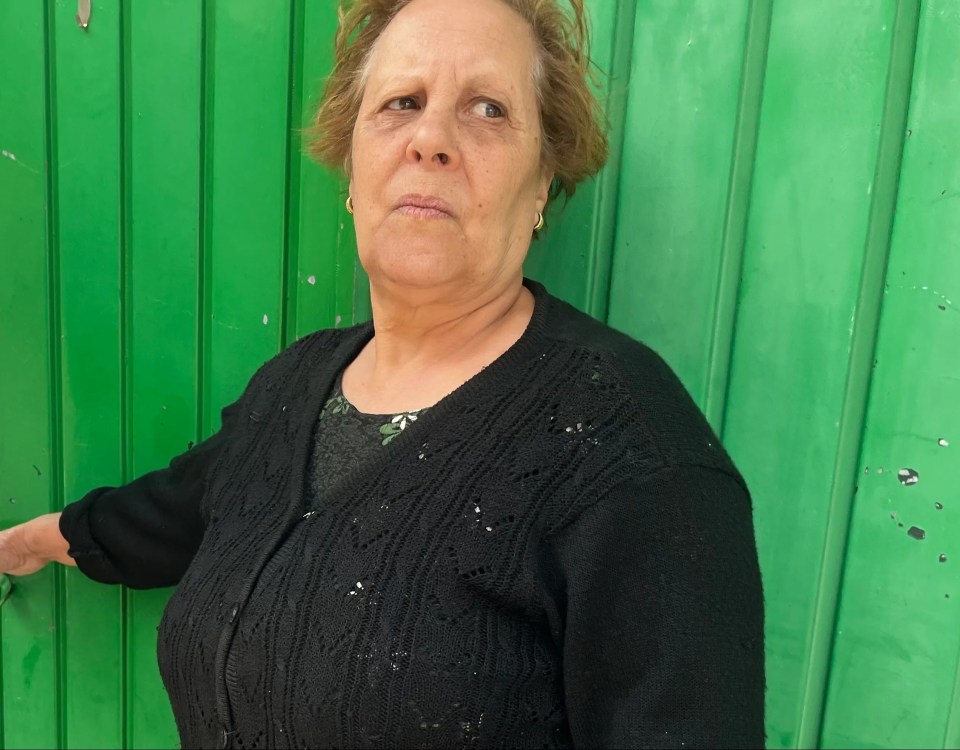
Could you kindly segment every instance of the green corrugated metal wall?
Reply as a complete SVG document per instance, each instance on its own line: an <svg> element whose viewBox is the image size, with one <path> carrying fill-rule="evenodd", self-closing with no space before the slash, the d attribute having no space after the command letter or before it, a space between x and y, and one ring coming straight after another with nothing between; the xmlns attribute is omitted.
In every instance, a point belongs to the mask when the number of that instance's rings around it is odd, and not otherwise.
<svg viewBox="0 0 960 750"><path fill-rule="evenodd" d="M528 270L557 294L654 346L672 363L722 436L752 486L767 600L768 732L770 747L960 747L960 490L960 11L955 0L592 0L596 61L605 71L614 149L608 169L580 191L532 250ZM330 59L335 13L333 1L95 0L89 29L78 28L74 0L3 0L0 13L0 521L7 526L60 506L93 486L122 481L161 464L216 427L219 406L233 398L259 363L290 341L320 326L348 325L367 313L364 279L356 269L342 183L301 158L295 130L305 122ZM5 747L174 747L177 739L155 664L155 627L168 592L133 592L92 584L76 572L51 569L24 579L0 613L3 742ZM917 483L900 482L905 468L918 473Z"/></svg>

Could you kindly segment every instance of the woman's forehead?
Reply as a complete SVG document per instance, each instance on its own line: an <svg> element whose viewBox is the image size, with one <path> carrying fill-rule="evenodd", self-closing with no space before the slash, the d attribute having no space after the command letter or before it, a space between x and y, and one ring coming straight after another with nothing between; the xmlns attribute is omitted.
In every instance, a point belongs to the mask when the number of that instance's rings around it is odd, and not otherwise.
<svg viewBox="0 0 960 750"><path fill-rule="evenodd" d="M377 77L401 74L425 75L438 68L450 68L474 78L514 78L519 75L528 75L536 56L536 47L531 28L518 13L500 0L412 0L387 26L376 43L370 62L370 73Z"/></svg>

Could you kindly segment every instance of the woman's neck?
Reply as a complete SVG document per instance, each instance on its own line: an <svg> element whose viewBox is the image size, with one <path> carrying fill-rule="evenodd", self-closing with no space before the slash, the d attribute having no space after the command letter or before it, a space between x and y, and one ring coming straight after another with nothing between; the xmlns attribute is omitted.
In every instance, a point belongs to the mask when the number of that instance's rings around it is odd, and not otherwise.
<svg viewBox="0 0 960 750"><path fill-rule="evenodd" d="M441 303L416 293L389 293L372 283L371 292L375 336L343 373L344 395L361 411L376 413L398 412L431 406L475 375L505 352L520 338L530 321L534 306L533 295L518 281L472 299L466 297L453 301L448 294Z"/></svg>

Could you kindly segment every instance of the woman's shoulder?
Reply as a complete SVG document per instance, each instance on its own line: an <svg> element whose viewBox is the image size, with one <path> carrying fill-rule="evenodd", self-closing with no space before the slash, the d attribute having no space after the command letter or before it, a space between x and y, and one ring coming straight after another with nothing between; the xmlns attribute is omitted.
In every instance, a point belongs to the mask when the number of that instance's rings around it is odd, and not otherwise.
<svg viewBox="0 0 960 750"><path fill-rule="evenodd" d="M370 323L365 323L346 328L335 328L320 329L296 339L262 364L252 377L254 381L285 379L295 372L305 367L311 368L320 363L331 364L348 357L350 351L360 346L370 335Z"/></svg>
<svg viewBox="0 0 960 750"><path fill-rule="evenodd" d="M597 320L556 298L551 298L550 310L544 321L544 334L575 363L569 375L580 385L576 389L581 398L584 393L618 417L625 443L645 444L645 464L654 469L677 465L698 465L722 470L739 478L739 473L702 411L673 369L659 353L649 346Z"/></svg>
<svg viewBox="0 0 960 750"><path fill-rule="evenodd" d="M566 526L587 508L616 495L618 488L653 487L673 476L709 482L719 474L734 481L724 486L741 488L749 495L748 486L705 416L672 367L653 348L585 314L561 300L551 297L541 325L541 342L550 342L543 350L553 352L552 361L535 368L544 374L539 388L528 387L534 398L558 411L556 423L562 427L557 437L576 444L581 450L565 452L562 440L551 445L553 453L569 467L568 474L574 478L565 492L558 492L547 513L547 527L554 531Z"/></svg>

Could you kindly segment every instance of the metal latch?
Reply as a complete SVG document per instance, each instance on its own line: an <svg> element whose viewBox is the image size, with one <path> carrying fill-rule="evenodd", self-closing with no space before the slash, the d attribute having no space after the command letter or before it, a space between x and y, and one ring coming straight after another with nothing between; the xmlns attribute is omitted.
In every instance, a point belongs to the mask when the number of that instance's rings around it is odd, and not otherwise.
<svg viewBox="0 0 960 750"><path fill-rule="evenodd" d="M78 9L75 17L78 24L82 29L86 29L88 27L91 14L91 0L78 0Z"/></svg>

